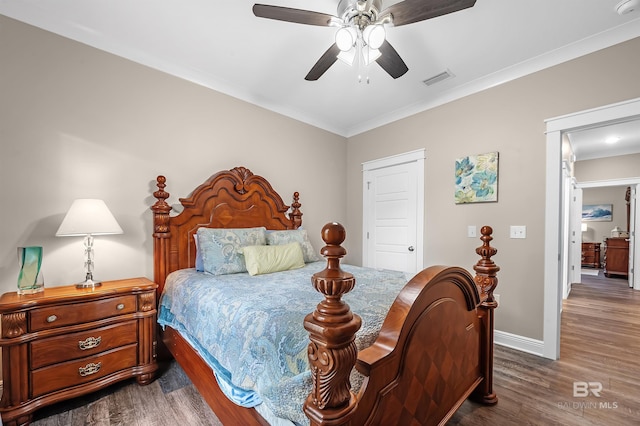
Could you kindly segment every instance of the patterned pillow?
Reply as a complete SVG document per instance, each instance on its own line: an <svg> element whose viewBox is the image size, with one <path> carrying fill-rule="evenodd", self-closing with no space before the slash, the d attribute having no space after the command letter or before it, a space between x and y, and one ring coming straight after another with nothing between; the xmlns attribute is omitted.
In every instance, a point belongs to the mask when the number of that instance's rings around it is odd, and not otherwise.
<svg viewBox="0 0 640 426"><path fill-rule="evenodd" d="M266 240L265 233L266 229L262 227L256 228L225 229L211 228L199 228L197 232L198 240L198 248L202 255L204 271L214 275L222 275L243 272L247 271L243 257L240 251L242 247L247 246L266 245Z"/></svg>
<svg viewBox="0 0 640 426"><path fill-rule="evenodd" d="M299 242L302 248L305 263L313 262L321 260L308 238L307 230L303 229L298 229L294 230L280 230L282 231L270 230L266 232L267 245L282 245L294 242Z"/></svg>

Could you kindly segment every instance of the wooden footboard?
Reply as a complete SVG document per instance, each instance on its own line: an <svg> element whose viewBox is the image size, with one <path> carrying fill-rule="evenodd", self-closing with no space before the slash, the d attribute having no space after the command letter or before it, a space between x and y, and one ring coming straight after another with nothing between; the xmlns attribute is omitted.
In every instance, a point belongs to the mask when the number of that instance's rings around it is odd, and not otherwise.
<svg viewBox="0 0 640 426"><path fill-rule="evenodd" d="M315 312L306 318L305 327L310 333L309 360L315 387L305 403L304 410L313 425L359 425L414 424L427 425L444 424L469 395L486 404L494 404L498 401L492 389L493 357L493 310L496 306L492 293L497 283L496 273L499 269L490 258L497 252L490 245L491 227L482 227L483 246L476 250L482 257L475 267L477 274L475 280L466 270L456 267L433 266L422 271L405 286L390 309L377 340L372 346L358 353L353 342L361 321L340 298L355 286L354 277L340 270L339 259L345 253L340 245L344 239L344 230L339 224L328 224L323 230L323 238L328 245L321 251L328 261L327 269L313 276L314 285L325 297ZM349 374L354 364L366 378L358 396L350 393Z"/></svg>

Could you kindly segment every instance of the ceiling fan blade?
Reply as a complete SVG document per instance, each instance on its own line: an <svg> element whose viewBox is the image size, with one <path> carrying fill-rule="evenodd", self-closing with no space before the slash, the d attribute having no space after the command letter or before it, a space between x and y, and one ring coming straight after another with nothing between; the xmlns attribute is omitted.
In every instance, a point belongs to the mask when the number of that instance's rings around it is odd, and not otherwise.
<svg viewBox="0 0 640 426"><path fill-rule="evenodd" d="M320 58L314 65L305 78L305 80L310 81L314 81L319 79L337 60L337 56L340 52L340 50L335 43L320 57Z"/></svg>
<svg viewBox="0 0 640 426"><path fill-rule="evenodd" d="M389 75L395 79L405 74L408 70L408 68L400 56L386 39L379 49L381 56L376 61Z"/></svg>
<svg viewBox="0 0 640 426"><path fill-rule="evenodd" d="M391 6L381 13L381 15L389 13L393 16L393 25L398 26L405 25L426 20L462 10L474 6L476 0L405 0Z"/></svg>
<svg viewBox="0 0 640 426"><path fill-rule="evenodd" d="M329 26L331 21L338 18L334 16L322 13L310 11L277 6L260 4L254 4L253 8L253 12L256 17L266 18L271 19L296 23L321 26Z"/></svg>

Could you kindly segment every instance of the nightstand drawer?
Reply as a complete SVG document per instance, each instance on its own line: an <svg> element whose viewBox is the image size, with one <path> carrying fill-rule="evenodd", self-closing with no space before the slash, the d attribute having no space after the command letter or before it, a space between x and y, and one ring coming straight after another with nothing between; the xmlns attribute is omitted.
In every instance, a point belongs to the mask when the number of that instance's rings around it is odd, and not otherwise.
<svg viewBox="0 0 640 426"><path fill-rule="evenodd" d="M89 382L126 368L135 366L137 362L137 344L133 344L103 353L69 362L53 365L32 371L32 399L37 397L58 390Z"/></svg>
<svg viewBox="0 0 640 426"><path fill-rule="evenodd" d="M30 344L31 356L31 368L35 369L69 360L85 357L132 343L137 342L137 322L133 320L126 322L81 332L66 334L34 341Z"/></svg>
<svg viewBox="0 0 640 426"><path fill-rule="evenodd" d="M73 324L90 322L96 320L124 314L136 312L136 296L132 295L124 295L126 296L115 297L89 302L39 308L35 309L30 313L29 324L31 331L36 331L54 328Z"/></svg>

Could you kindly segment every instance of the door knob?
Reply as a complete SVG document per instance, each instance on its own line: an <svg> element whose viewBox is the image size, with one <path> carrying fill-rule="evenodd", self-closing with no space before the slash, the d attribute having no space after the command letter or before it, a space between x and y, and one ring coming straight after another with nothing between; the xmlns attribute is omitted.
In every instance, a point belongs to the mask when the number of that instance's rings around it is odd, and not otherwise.
<svg viewBox="0 0 640 426"><path fill-rule="evenodd" d="M412 252L414 251L414 247L413 246L409 246L408 249L411 253Z"/></svg>

